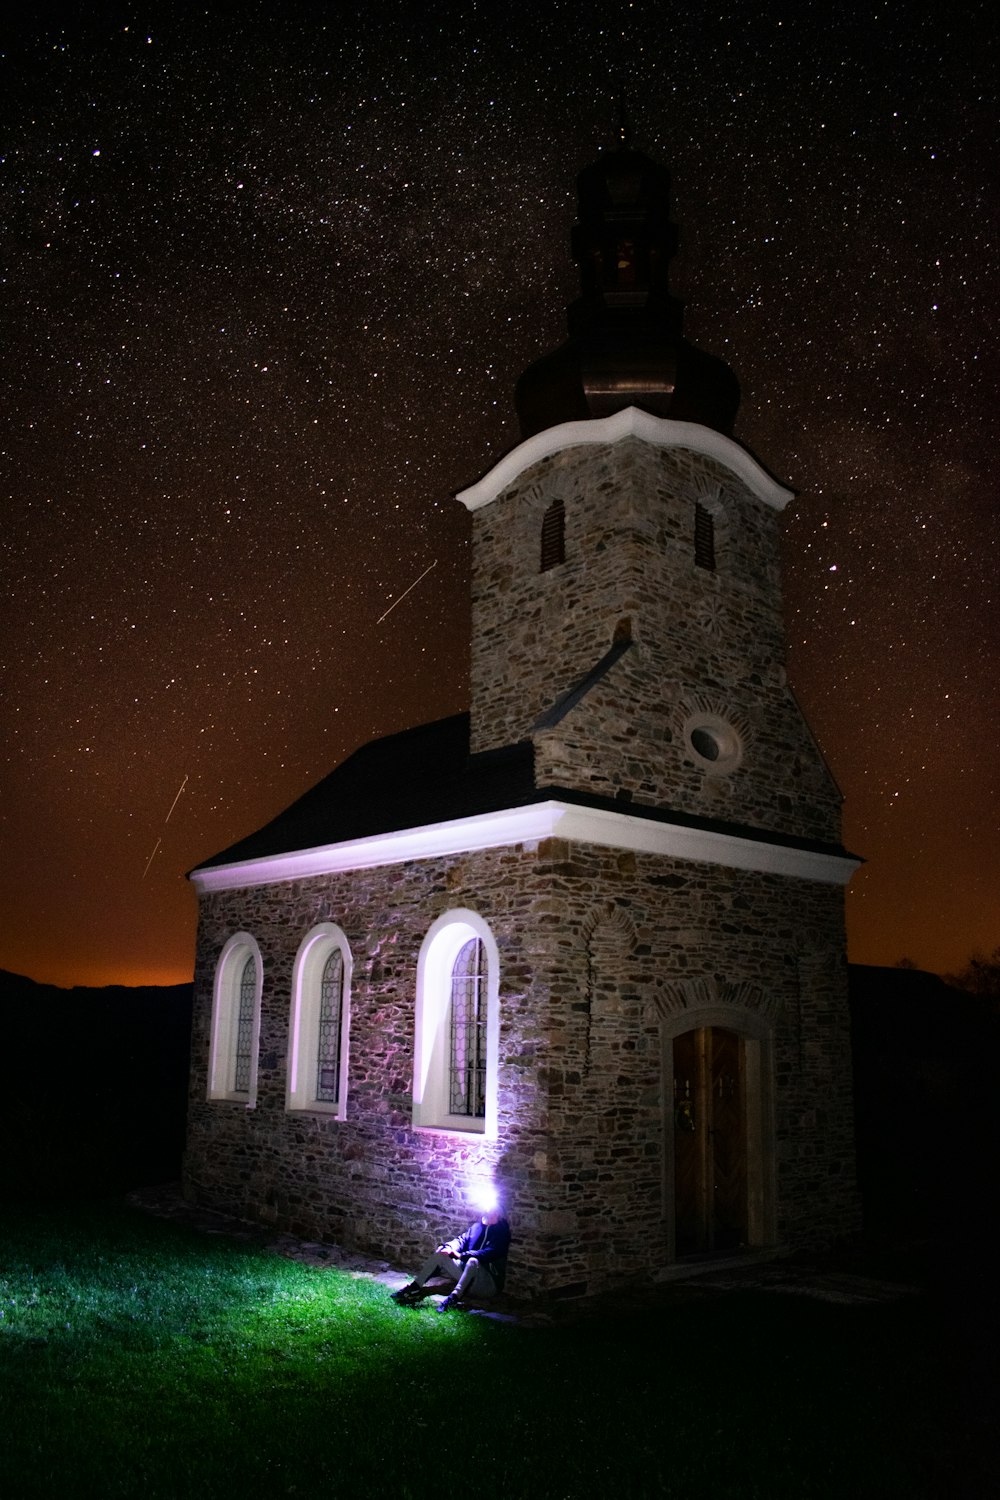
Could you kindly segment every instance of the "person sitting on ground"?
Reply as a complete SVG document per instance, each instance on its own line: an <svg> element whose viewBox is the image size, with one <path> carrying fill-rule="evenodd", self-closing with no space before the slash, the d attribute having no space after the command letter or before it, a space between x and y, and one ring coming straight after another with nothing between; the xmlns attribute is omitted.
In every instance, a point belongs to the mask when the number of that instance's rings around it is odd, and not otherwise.
<svg viewBox="0 0 1000 1500"><path fill-rule="evenodd" d="M443 1313L467 1296L480 1300L490 1299L503 1289L511 1232L509 1224L499 1207L486 1211L459 1236L438 1246L415 1280L392 1294L393 1300L404 1305L416 1305L426 1293L426 1283L433 1277L441 1277L454 1284L437 1309Z"/></svg>

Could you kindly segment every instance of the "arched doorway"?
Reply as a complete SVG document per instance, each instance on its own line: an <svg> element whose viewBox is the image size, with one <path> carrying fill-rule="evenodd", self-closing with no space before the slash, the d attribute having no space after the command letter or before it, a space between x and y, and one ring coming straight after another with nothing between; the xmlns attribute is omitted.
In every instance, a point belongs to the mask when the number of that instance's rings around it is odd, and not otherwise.
<svg viewBox="0 0 1000 1500"><path fill-rule="evenodd" d="M686 1017L674 1016L664 1027L663 1065L664 1087L664 1215L669 1261L691 1256L724 1255L775 1243L775 1191L773 1061L770 1029L759 1017L713 1005Z"/></svg>

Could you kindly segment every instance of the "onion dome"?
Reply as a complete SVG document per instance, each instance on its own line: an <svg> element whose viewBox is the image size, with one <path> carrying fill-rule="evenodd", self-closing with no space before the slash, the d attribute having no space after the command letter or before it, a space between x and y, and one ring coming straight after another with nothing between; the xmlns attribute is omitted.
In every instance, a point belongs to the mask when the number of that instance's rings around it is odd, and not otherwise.
<svg viewBox="0 0 1000 1500"><path fill-rule="evenodd" d="M670 173L624 142L583 170L577 179L578 214L572 235L573 256L580 270L581 296L567 308L569 339L559 349L528 366L516 385L515 400L523 439L566 421L604 417L632 405L658 416L697 422L730 435L739 401L739 382L725 362L694 347L681 334L683 306L669 291L669 264L677 249L678 231L670 216Z"/></svg>

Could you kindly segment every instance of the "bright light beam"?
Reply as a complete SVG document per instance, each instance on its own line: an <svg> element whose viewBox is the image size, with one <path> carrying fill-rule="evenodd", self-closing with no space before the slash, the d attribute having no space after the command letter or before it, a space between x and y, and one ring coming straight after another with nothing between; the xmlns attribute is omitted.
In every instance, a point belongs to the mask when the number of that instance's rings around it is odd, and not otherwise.
<svg viewBox="0 0 1000 1500"><path fill-rule="evenodd" d="M436 565L437 559L434 559L432 562L419 576L389 607L375 622L377 624L381 623L392 611L422 580Z"/></svg>
<svg viewBox="0 0 1000 1500"><path fill-rule="evenodd" d="M474 1203L482 1213L491 1213L499 1207L500 1200L498 1190L493 1183L487 1182L478 1184L472 1196Z"/></svg>

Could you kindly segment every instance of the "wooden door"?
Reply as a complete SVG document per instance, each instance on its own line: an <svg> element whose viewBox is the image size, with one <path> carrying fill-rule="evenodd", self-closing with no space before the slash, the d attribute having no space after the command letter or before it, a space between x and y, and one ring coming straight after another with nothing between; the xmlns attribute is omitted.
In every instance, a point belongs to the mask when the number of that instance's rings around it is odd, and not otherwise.
<svg viewBox="0 0 1000 1500"><path fill-rule="evenodd" d="M747 1148L744 1044L736 1034L719 1028L703 1028L682 1035L673 1041L673 1122L675 1255L735 1250L747 1242Z"/></svg>

